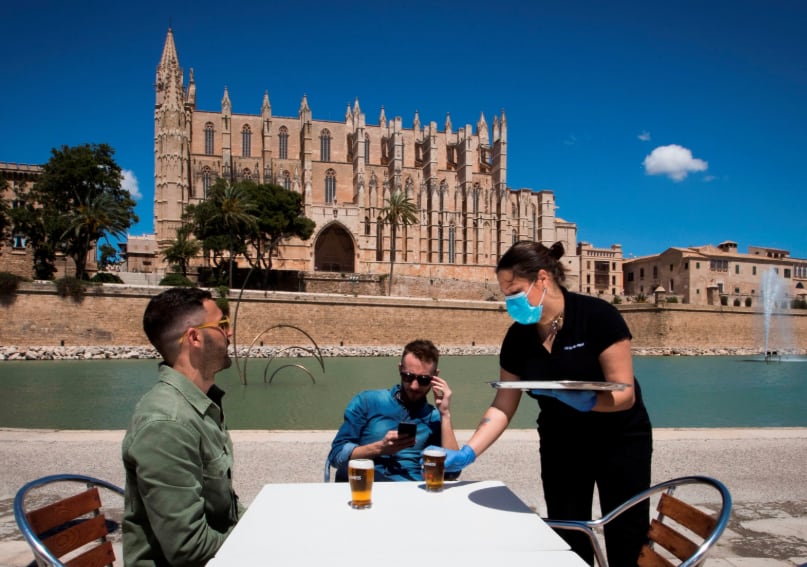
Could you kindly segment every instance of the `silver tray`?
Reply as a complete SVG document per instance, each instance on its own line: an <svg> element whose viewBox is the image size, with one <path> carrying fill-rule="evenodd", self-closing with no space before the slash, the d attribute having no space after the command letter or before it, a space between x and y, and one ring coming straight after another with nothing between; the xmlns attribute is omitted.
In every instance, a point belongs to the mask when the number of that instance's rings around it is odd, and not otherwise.
<svg viewBox="0 0 807 567"><path fill-rule="evenodd" d="M583 390L612 391L621 391L630 386L626 384L611 382L561 380L559 381L530 381L511 380L507 381L502 381L488 382L492 387L498 389L519 389L523 390L544 389L560 389Z"/></svg>

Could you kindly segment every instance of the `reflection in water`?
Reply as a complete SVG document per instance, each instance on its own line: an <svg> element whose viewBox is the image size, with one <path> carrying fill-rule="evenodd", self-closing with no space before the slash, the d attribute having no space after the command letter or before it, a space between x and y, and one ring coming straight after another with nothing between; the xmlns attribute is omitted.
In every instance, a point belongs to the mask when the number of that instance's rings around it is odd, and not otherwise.
<svg viewBox="0 0 807 567"><path fill-rule="evenodd" d="M726 427L807 426L807 414L803 410L803 401L807 396L807 379L800 364L740 364L744 357L634 357L635 372L641 383L654 427ZM95 360L85 361L0 362L0 427L87 429L125 429L135 403L157 378L157 360ZM233 367L218 375L218 383L227 393L223 401L228 425L234 429L317 429L334 430L340 426L345 405L356 392L369 388L387 388L397 382L397 357L355 358L326 358L324 372L310 359L295 358L278 360L273 364L304 364L317 380L315 385L307 374L291 366L276 374L271 385L263 382L263 364L252 364L248 386L242 386ZM440 375L448 380L453 390L452 418L457 429L474 429L496 393L487 383L498 378L497 356L447 356L440 359ZM525 396L510 428L534 428L538 410L535 401Z"/></svg>

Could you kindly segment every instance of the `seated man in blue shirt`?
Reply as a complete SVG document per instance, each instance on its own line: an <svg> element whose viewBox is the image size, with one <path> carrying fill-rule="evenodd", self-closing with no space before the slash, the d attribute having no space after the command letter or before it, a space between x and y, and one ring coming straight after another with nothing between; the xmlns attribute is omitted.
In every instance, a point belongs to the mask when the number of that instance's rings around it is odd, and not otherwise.
<svg viewBox="0 0 807 567"><path fill-rule="evenodd" d="M399 367L401 382L388 389L368 390L359 393L349 402L344 414L344 422L336 434L328 459L337 470L336 480L346 480L347 463L351 459L372 459L375 463L375 481L422 480L421 455L426 446L434 445L456 450L458 445L451 422L450 409L451 390L446 381L438 377L439 351L430 340L415 340L405 346ZM398 425L403 422L416 424L416 435L398 435ZM428 403L426 396L433 389L436 407Z"/></svg>

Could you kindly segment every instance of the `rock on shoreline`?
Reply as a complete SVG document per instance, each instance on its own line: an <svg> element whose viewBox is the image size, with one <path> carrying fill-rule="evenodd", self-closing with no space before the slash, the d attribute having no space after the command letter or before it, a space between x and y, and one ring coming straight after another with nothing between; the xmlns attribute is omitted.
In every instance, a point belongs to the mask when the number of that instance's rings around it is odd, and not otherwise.
<svg viewBox="0 0 807 567"><path fill-rule="evenodd" d="M120 359L159 359L159 355L153 347L147 346L38 346L23 347L8 346L0 348L0 361L75 360ZM633 348L634 356L762 356L762 352L756 349L740 348L710 348L693 347L689 348ZM399 356L402 346L334 346L320 347L320 354L324 357L382 357ZM286 357L309 357L314 355L308 350L298 347L275 347L263 346L250 349L239 347L239 356L255 358ZM439 345L442 355L448 356L465 355L498 355L500 345L451 346ZM779 352L780 356L793 355L805 355L807 351L799 352Z"/></svg>

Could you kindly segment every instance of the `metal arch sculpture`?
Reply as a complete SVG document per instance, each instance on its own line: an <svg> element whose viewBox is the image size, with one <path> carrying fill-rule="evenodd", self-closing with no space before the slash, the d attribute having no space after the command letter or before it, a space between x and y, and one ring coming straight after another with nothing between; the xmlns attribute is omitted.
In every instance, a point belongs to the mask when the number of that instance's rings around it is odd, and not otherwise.
<svg viewBox="0 0 807 567"><path fill-rule="evenodd" d="M319 347L311 336L304 330L294 325L282 323L270 326L255 337L250 344L243 359L243 368L241 364L236 334L238 314L246 284L254 269L250 269L240 290L236 303L232 321L233 346L235 363L241 385L247 385L247 364L249 356L259 339L267 333L278 328L288 328L293 329L301 333L311 341L313 348L300 346L289 346L281 348L277 353L270 357L264 369L264 383L267 383L267 374L272 361L281 353L295 349L307 352L313 356L319 363L321 370L325 371L324 360ZM283 369L292 367L302 369L311 379L315 385L316 381L312 373L301 364L286 364L276 369L269 378L268 383L270 384L278 372Z"/></svg>

